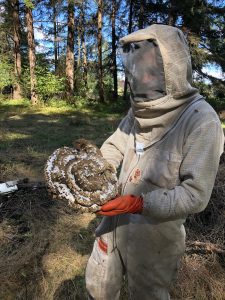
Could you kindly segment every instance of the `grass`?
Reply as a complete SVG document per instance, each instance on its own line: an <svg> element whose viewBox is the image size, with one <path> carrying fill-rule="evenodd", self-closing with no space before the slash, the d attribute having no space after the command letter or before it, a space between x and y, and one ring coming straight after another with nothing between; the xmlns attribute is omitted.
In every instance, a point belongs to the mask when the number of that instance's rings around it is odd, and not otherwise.
<svg viewBox="0 0 225 300"><path fill-rule="evenodd" d="M18 193L8 199L0 201L3 206L4 219L0 223L0 265L2 282L0 286L0 299L31 299L35 298L44 300L53 299L85 299L84 269L93 244L93 233L97 220L93 214L78 215L71 209L64 213L64 208L57 202L52 205L46 204L48 197L45 192L30 191L26 193ZM71 146L73 141L79 138L89 139L99 146L116 128L124 113L119 111L118 107L112 104L98 106L93 104L71 106L62 101L58 103L52 101L51 106L43 105L32 107L27 100L15 101L0 101L0 162L1 166L0 173L0 182L20 178L28 178L32 181L42 181L45 163L48 157L56 148L64 146ZM28 228L26 232L20 233L23 227Z"/></svg>
<svg viewBox="0 0 225 300"><path fill-rule="evenodd" d="M1 140L0 149L1 161L4 160L4 167L0 175L0 180L7 180L13 177L29 177L40 180L43 178L43 170L46 159L56 148L64 146L71 146L73 141L79 138L84 138L92 141L100 146L105 139L115 130L123 114L118 112L113 105L103 105L101 110L97 109L98 107L86 105L78 108L75 106L70 106L62 102L57 106L55 102L53 106L45 106L31 107L26 100L20 102L11 100L0 102L0 121L1 127L0 136Z"/></svg>
<svg viewBox="0 0 225 300"><path fill-rule="evenodd" d="M50 300L82 300L86 299L84 276L85 265L90 254L94 238L94 230L101 219L92 214L78 214L59 202L50 200L45 190L34 190L30 191L19 191L13 195L0 200L0 268L1 272L0 291L0 300L20 300L27 299ZM43 169L48 156L57 148L63 146L71 146L74 139L83 138L91 140L99 146L116 128L127 108L124 103L99 105L94 103L79 103L73 106L61 102L51 101L51 106L43 105L32 108L27 100L19 101L0 101L0 165L0 181L3 181L27 177L34 181L43 180ZM225 283L224 260L220 263L215 255L204 256L194 254L183 257L179 274L179 278L172 292L172 300L225 300ZM223 212L225 190L222 188L225 174L225 167L220 172L212 197L214 201L208 207L207 215L200 215L189 222L195 225L189 227L189 231L194 238L206 241L211 239L220 240L224 232L223 221L224 217ZM122 293L121 300L128 299L126 287ZM211 221L217 224L217 232L213 227Z"/></svg>

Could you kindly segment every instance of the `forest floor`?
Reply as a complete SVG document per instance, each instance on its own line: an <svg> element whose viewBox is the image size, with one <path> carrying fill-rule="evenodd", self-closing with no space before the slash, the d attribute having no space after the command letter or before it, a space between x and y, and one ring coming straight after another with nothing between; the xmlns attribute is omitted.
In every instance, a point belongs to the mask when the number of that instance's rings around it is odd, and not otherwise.
<svg viewBox="0 0 225 300"><path fill-rule="evenodd" d="M34 188L23 188L13 194L5 196L0 196L0 300L59 300L86 299L84 276L85 265L90 254L94 238L94 230L102 218L92 214L79 214L59 201L54 201L50 199L45 188L41 185ZM32 182L43 182L43 171L48 156L57 148L63 146L71 146L73 141L79 138L84 138L92 141L99 146L116 128L123 114L115 106L89 107L44 107L31 108L27 102L3 101L0 105L0 183L9 180L28 178ZM180 267L178 279L171 291L172 299L191 300L225 300L225 185L225 161L224 156L221 161L218 174L209 205L204 212L191 217L186 221L187 237L187 250ZM127 292L125 287L121 296L121 300L127 299Z"/></svg>

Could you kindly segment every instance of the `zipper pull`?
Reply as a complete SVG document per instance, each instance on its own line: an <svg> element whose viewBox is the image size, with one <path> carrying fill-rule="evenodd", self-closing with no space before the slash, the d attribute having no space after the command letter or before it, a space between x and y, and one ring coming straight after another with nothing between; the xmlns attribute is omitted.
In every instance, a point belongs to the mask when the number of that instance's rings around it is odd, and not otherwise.
<svg viewBox="0 0 225 300"><path fill-rule="evenodd" d="M144 144L139 142L136 142L136 154L141 156L144 152Z"/></svg>

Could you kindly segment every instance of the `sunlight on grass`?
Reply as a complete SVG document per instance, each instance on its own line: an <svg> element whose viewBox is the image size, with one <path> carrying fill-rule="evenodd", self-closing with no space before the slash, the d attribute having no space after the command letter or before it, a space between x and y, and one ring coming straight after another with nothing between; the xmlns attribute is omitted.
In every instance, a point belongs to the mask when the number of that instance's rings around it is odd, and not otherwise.
<svg viewBox="0 0 225 300"><path fill-rule="evenodd" d="M46 103L42 102L37 105L33 106L31 105L30 100L25 99L17 100L4 100L0 98L0 110L1 114L0 119L4 119L6 117L12 117L16 118L16 116L11 116L12 113L21 116L26 115L31 113L35 115L38 114L42 114L48 116L55 114L62 115L83 114L87 115L91 117L102 118L118 119L127 111L129 106L130 106L129 101L124 101L121 96L117 102L113 102L105 103L104 104L82 99L76 101L72 104L67 103L65 100L56 100L54 99L50 100Z"/></svg>
<svg viewBox="0 0 225 300"><path fill-rule="evenodd" d="M4 134L1 138L2 141L11 141L27 138L31 137L30 136L29 134L18 133L10 132L6 132L8 133L4 133Z"/></svg>
<svg viewBox="0 0 225 300"><path fill-rule="evenodd" d="M222 128L225 128L225 122L222 122Z"/></svg>
<svg viewBox="0 0 225 300"><path fill-rule="evenodd" d="M75 111L75 109L71 107L54 107L44 106L40 108L39 107L35 108L32 109L34 113L38 114L39 113L46 114L44 115L59 114L66 113Z"/></svg>
<svg viewBox="0 0 225 300"><path fill-rule="evenodd" d="M119 111L119 107L115 111L115 105L102 105L85 103L81 103L77 106L68 104L64 101L53 101L53 106L41 104L33 107L27 100L15 101L7 100L5 101L0 101L0 135L1 133L0 153L4 160L5 169L1 173L2 178L10 178L15 176L16 172L22 177L38 178L43 178L43 171L47 158L55 149L65 146L71 147L74 140L82 138L89 140L93 142L100 147L104 141L116 130L118 124L124 113Z"/></svg>
<svg viewBox="0 0 225 300"><path fill-rule="evenodd" d="M25 106L29 107L30 105L30 101L27 99L14 100L12 99L4 100L3 102L0 98L1 102L0 104L9 106Z"/></svg>
<svg viewBox="0 0 225 300"><path fill-rule="evenodd" d="M8 116L8 119L13 120L22 120L23 119L22 115L19 115L18 114L14 115Z"/></svg>

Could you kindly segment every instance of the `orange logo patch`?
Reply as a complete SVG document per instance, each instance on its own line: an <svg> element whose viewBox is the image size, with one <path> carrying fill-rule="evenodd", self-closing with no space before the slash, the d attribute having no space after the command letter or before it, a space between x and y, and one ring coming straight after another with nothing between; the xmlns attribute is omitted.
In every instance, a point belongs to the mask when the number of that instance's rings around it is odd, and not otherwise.
<svg viewBox="0 0 225 300"><path fill-rule="evenodd" d="M140 181L141 175L141 170L139 168L135 168L137 169L134 169L129 179L129 181L135 184L136 184Z"/></svg>

